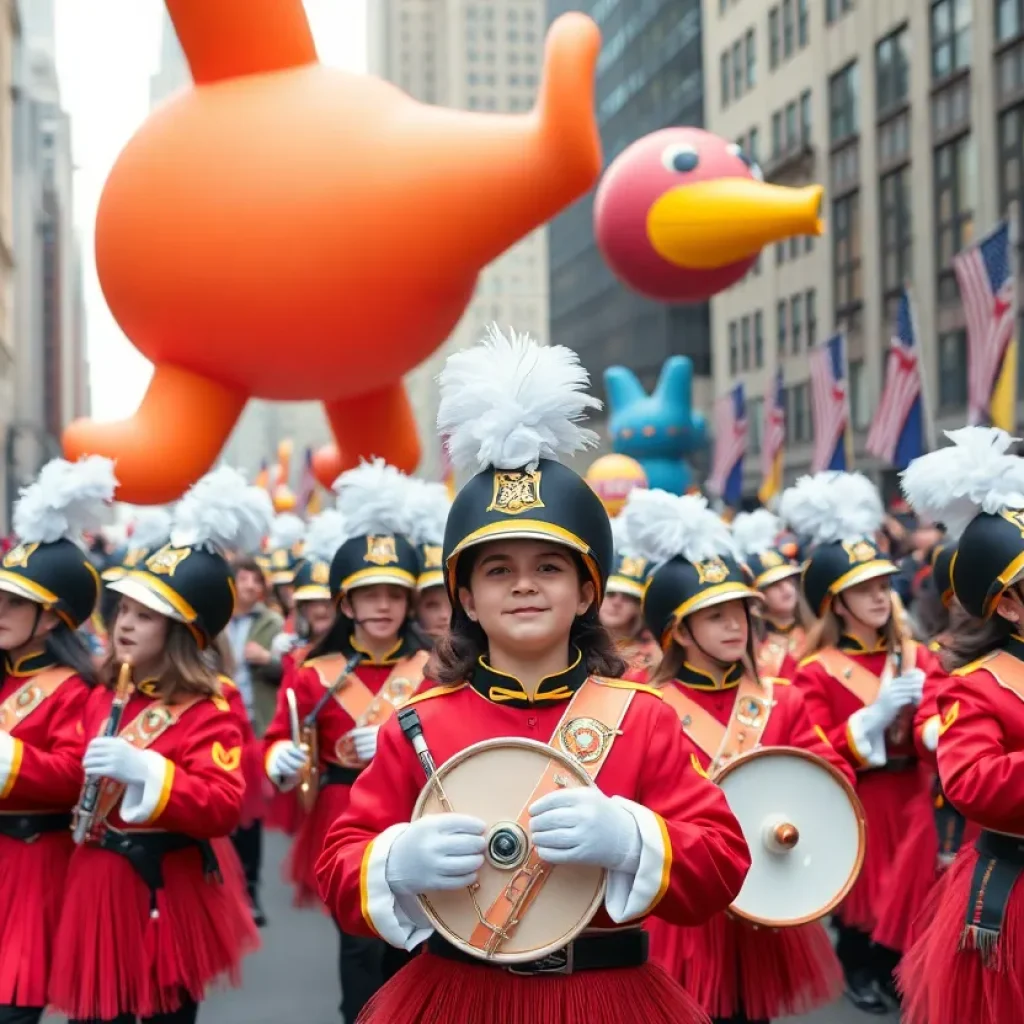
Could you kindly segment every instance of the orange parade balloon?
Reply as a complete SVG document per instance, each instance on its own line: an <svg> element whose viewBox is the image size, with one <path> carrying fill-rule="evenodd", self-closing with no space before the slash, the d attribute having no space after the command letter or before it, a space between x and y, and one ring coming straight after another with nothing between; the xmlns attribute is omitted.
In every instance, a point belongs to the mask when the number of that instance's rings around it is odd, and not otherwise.
<svg viewBox="0 0 1024 1024"><path fill-rule="evenodd" d="M323 401L344 468L376 454L409 471L419 461L419 443L401 379L446 339L462 316L481 268L595 185L602 155L594 111L594 75L601 37L595 22L575 11L564 15L549 28L542 87L535 111L520 115L473 113L420 104L387 82L319 64L301 0L166 0L196 84L153 112L121 152L104 185L95 225L98 275L111 312L133 345L155 365L153 380L135 416L120 422L75 421L64 434L67 457L93 453L116 458L121 500L144 504L173 501L214 463L249 398Z"/></svg>

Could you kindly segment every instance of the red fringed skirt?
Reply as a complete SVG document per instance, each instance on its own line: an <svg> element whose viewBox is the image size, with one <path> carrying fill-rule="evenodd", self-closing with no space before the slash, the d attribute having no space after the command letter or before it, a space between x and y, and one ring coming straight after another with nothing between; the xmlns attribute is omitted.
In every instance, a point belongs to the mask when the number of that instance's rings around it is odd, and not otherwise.
<svg viewBox="0 0 1024 1024"><path fill-rule="evenodd" d="M71 833L67 831L46 833L30 843L0 835L0 1006L44 1007L47 1003L47 991L55 941L65 894L65 881L74 846Z"/></svg>
<svg viewBox="0 0 1024 1024"><path fill-rule="evenodd" d="M874 931L885 894L887 877L907 830L909 809L928 795L926 778L915 769L897 772L870 772L859 777L857 791L863 805L866 822L866 844L864 864L860 876L836 915L844 924L870 934Z"/></svg>
<svg viewBox="0 0 1024 1024"><path fill-rule="evenodd" d="M71 858L50 981L50 1005L70 1018L112 1020L125 1013L144 1018L176 1011L185 998L201 1003L209 984L223 979L236 986L241 982L241 959L259 947L259 936L252 922L241 865L229 839L213 840L223 884L204 876L201 853L193 848L170 853L163 858L164 889L157 894L157 918L150 915L150 892L125 858L94 846L80 846Z"/></svg>
<svg viewBox="0 0 1024 1024"><path fill-rule="evenodd" d="M926 927L904 957L897 973L903 997L903 1021L907 1024L1013 1024L1024 1016L1024 880L1018 879L1011 891L996 949L986 962L979 951L964 941L965 926L972 885L972 876L980 855L972 844L965 844L960 855L934 888L925 910Z"/></svg>
<svg viewBox="0 0 1024 1024"><path fill-rule="evenodd" d="M246 786L241 813L240 827L247 828L264 817L270 795L271 784L264 771L264 758L265 750L262 741L251 736L243 747L242 770Z"/></svg>
<svg viewBox="0 0 1024 1024"><path fill-rule="evenodd" d="M313 810L303 818L288 856L283 866L285 880L294 887L294 905L301 907L322 906L315 868L322 852L327 833L337 818L349 806L351 786L334 784L320 788Z"/></svg>
<svg viewBox="0 0 1024 1024"><path fill-rule="evenodd" d="M425 953L417 956L377 992L358 1018L359 1024L593 1024L624 1024L635 1021L647 1024L706 1024L705 1014L681 986L657 965L610 970L590 971L561 976L518 977L498 968L458 962Z"/></svg>
<svg viewBox="0 0 1024 1024"><path fill-rule="evenodd" d="M729 1018L742 1015L751 1020L772 1019L804 1014L834 1001L842 993L843 975L829 936L821 923L788 929L757 928L721 912L701 927L683 928L658 919L649 919L646 926L651 936L651 959L675 978L712 1018Z"/></svg>

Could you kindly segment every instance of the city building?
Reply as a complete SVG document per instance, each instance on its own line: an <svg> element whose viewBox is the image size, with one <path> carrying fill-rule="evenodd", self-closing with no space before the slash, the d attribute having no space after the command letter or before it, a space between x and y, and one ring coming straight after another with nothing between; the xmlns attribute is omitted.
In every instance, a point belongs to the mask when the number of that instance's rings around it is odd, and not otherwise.
<svg viewBox="0 0 1024 1024"><path fill-rule="evenodd" d="M392 82L421 102L474 111L513 114L530 111L538 90L545 28L544 0L374 0L368 5L369 71ZM548 283L546 231L540 229L518 243L484 270L466 313L444 345L406 377L424 452L418 473L434 480L442 475L444 463L435 425L438 400L436 377L449 353L477 342L492 321L546 341L548 334Z"/></svg>
<svg viewBox="0 0 1024 1024"><path fill-rule="evenodd" d="M18 384L13 312L15 296L14 267L14 160L13 156L15 68L21 45L21 25L18 7L14 0L5 0L0 6L0 125L0 438L4 443L4 472L0 481L0 537L9 530L9 505L18 483L12 470L13 455L6 455L13 449L18 415L15 406Z"/></svg>
<svg viewBox="0 0 1024 1024"><path fill-rule="evenodd" d="M603 393L602 375L607 366L628 365L650 389L664 360L673 353L688 356L694 364L694 408L706 408L710 390L711 354L708 304L675 305L653 302L631 291L612 277L596 245L593 228L593 192L553 220L549 228L550 293L550 341L575 349L589 370L597 393ZM597 109L606 166L629 144L651 132L673 125L702 126L704 117L701 0L547 0L548 20L570 10L583 10L601 26L603 41L597 76ZM705 460L697 458L695 462L699 472Z"/></svg>
<svg viewBox="0 0 1024 1024"><path fill-rule="evenodd" d="M704 0L704 62L709 71L707 128L742 145L761 164L767 180L782 184L822 183L826 189L824 238L795 240L766 249L751 274L712 302L714 382L717 395L741 379L747 386L751 447L745 466L745 493L755 495L759 474L759 428L766 385L780 364L785 374L787 423L786 480L809 468L812 430L808 361L810 347L841 327L848 335L850 401L857 468L879 473L887 490L895 487L894 475L865 454L862 446L880 395L895 306L904 283L912 286L928 396L939 430L964 423L968 362L963 312L951 265L953 255L995 227L1011 206L1024 200L1024 0L887 0Z"/></svg>

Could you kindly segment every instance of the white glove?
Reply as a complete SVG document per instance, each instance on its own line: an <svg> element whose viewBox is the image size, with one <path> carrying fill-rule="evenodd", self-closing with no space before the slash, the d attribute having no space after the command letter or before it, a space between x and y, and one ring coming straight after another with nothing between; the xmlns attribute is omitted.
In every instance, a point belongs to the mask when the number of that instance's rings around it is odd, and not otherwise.
<svg viewBox="0 0 1024 1024"><path fill-rule="evenodd" d="M270 763L268 767L268 774L274 779L279 781L281 785L294 784L303 768L309 763L309 755L292 742L283 742L274 747Z"/></svg>
<svg viewBox="0 0 1024 1024"><path fill-rule="evenodd" d="M89 744L82 762L86 776L112 779L127 785L133 784L144 785L148 777L146 753L119 737L101 737L93 739Z"/></svg>
<svg viewBox="0 0 1024 1024"><path fill-rule="evenodd" d="M485 822L467 815L444 813L424 817L410 824L391 846L385 868L386 882L394 895L414 895L431 891L461 889L476 882L476 874L484 862L485 838Z"/></svg>
<svg viewBox="0 0 1024 1024"><path fill-rule="evenodd" d="M637 872L643 845L639 829L634 817L623 807L595 787L558 790L543 797L529 808L531 836L540 857L550 864L578 863L600 866L613 871Z"/></svg>
<svg viewBox="0 0 1024 1024"><path fill-rule="evenodd" d="M883 681L874 702L856 713L865 733L872 733L885 729L894 722L905 706L918 704L921 699L925 677L922 670L914 668L899 676Z"/></svg>
<svg viewBox="0 0 1024 1024"><path fill-rule="evenodd" d="M348 736L352 739L354 748L357 758L361 761L368 762L374 757L377 749L377 740L380 726L365 726L355 728L349 732Z"/></svg>
<svg viewBox="0 0 1024 1024"><path fill-rule="evenodd" d="M271 641L270 650L271 655L279 659L292 650L296 645L298 641L298 637L294 634L282 632L276 635Z"/></svg>

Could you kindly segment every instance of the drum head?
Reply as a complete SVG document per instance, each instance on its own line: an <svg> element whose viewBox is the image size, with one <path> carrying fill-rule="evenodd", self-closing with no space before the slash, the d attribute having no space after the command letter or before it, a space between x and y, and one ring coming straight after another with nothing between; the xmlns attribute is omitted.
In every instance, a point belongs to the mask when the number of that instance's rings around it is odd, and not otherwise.
<svg viewBox="0 0 1024 1024"><path fill-rule="evenodd" d="M796 747L760 748L736 758L716 778L741 826L751 852L752 866L731 911L740 918L767 927L789 927L809 923L831 913L852 889L862 867L865 847L865 826L862 806L848 780L824 759Z"/></svg>
<svg viewBox="0 0 1024 1024"><path fill-rule="evenodd" d="M470 941L484 913L511 884L521 885L524 880L518 869L503 867L492 856L502 848L493 845L479 875L474 901L468 889L424 893L419 899L424 911L439 934L467 954L498 963L517 963L541 958L567 945L589 922L604 899L606 872L598 867L583 865L548 866L543 886L511 934L490 954ZM487 824L489 837L516 823L552 761L559 772L564 788L578 788L594 784L579 764L568 755L536 741L514 738L499 738L471 745L440 766L437 775L454 812L478 817ZM443 812L435 786L426 786L413 811L412 819ZM532 849L527 830L517 834Z"/></svg>

